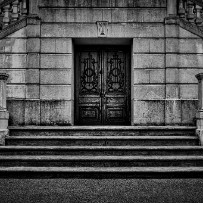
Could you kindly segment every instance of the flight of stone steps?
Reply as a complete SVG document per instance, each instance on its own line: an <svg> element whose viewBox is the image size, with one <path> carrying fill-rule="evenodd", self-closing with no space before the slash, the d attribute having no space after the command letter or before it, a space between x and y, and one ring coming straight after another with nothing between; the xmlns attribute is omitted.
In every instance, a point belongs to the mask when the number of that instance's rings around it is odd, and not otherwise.
<svg viewBox="0 0 203 203"><path fill-rule="evenodd" d="M199 176L203 176L203 147L199 146L199 141L195 133L195 127L133 127L129 126L121 127L106 126L98 127L78 127L10 127L10 136L6 138L6 146L0 146L0 177L7 177L12 176L17 177L26 176L26 177L38 175L38 176L65 177L81 176L90 177L97 176L112 177L116 176L121 177L191 177Z"/></svg>

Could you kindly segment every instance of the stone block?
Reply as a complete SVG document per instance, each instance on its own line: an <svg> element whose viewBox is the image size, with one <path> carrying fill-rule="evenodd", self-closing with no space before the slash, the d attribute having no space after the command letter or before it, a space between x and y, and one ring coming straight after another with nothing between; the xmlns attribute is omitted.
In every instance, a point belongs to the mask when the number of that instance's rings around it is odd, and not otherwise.
<svg viewBox="0 0 203 203"><path fill-rule="evenodd" d="M134 68L153 68L155 69L160 68L164 68L165 66L165 55L163 54L134 54L133 56L133 60Z"/></svg>
<svg viewBox="0 0 203 203"><path fill-rule="evenodd" d="M196 114L197 110L198 102L197 100L184 100L182 101L181 102L182 116L181 120L182 118L182 124L185 125L195 125L196 118Z"/></svg>
<svg viewBox="0 0 203 203"><path fill-rule="evenodd" d="M164 105L165 107L164 101L160 101L158 100L154 101L150 100L152 101L134 101L134 114L133 112L134 117L133 119L134 125L164 125Z"/></svg>
<svg viewBox="0 0 203 203"><path fill-rule="evenodd" d="M25 70L20 69L22 70L11 69L13 70L8 69L4 70L6 69L3 69L0 71L5 72L9 75L9 77L7 81L8 84L15 83L15 84L20 83L25 83L25 82L26 78L25 80L26 75Z"/></svg>
<svg viewBox="0 0 203 203"><path fill-rule="evenodd" d="M3 38L5 39L1 39L0 46L0 53L7 53L5 52L14 53L24 53L22 52L26 53L26 39L12 38Z"/></svg>
<svg viewBox="0 0 203 203"><path fill-rule="evenodd" d="M199 39L201 38L196 35L180 27L179 28L179 37L182 38L192 38Z"/></svg>
<svg viewBox="0 0 203 203"><path fill-rule="evenodd" d="M181 101L179 100L166 100L165 103L165 124L168 125L181 125Z"/></svg>
<svg viewBox="0 0 203 203"><path fill-rule="evenodd" d="M198 68L202 68L203 66L203 54L178 54L180 55L174 54L166 54L166 67L184 67L193 68L191 67Z"/></svg>
<svg viewBox="0 0 203 203"><path fill-rule="evenodd" d="M73 76L72 73L71 69L63 70L65 69L61 70L56 70L52 69L54 70L41 70L40 75L40 84L71 84L71 80Z"/></svg>
<svg viewBox="0 0 203 203"><path fill-rule="evenodd" d="M9 125L24 125L25 123L25 101L23 100L7 100L7 106L9 114Z"/></svg>
<svg viewBox="0 0 203 203"><path fill-rule="evenodd" d="M67 38L63 39L56 39L56 53L73 53L73 43L71 38Z"/></svg>
<svg viewBox="0 0 203 203"><path fill-rule="evenodd" d="M166 99L179 99L180 91L180 86L177 84L178 85L174 84L166 84Z"/></svg>
<svg viewBox="0 0 203 203"><path fill-rule="evenodd" d="M40 37L41 35L41 25L27 25L26 29L27 35L27 37Z"/></svg>
<svg viewBox="0 0 203 203"><path fill-rule="evenodd" d="M165 83L165 70L161 69L162 70L155 69L157 70L150 69L149 71L150 79L150 83L154 84L152 83L158 83L156 84L161 83Z"/></svg>
<svg viewBox="0 0 203 203"><path fill-rule="evenodd" d="M165 85L134 85L134 97L132 97L136 100L157 100L164 99L165 97Z"/></svg>
<svg viewBox="0 0 203 203"><path fill-rule="evenodd" d="M7 85L7 97L10 98L20 99L24 99L26 94L26 86L24 85Z"/></svg>
<svg viewBox="0 0 203 203"><path fill-rule="evenodd" d="M25 28L23 28L7 36L7 38L26 38L27 36L27 29Z"/></svg>
<svg viewBox="0 0 203 203"><path fill-rule="evenodd" d="M40 39L38 38L28 38L27 41L27 52L40 52Z"/></svg>
<svg viewBox="0 0 203 203"><path fill-rule="evenodd" d="M57 54L58 55L52 54L42 54L41 57L41 68L67 68L71 69L72 68L73 60L73 56L70 54L65 54L61 55Z"/></svg>
<svg viewBox="0 0 203 203"><path fill-rule="evenodd" d="M1 54L0 57L0 68L6 68L4 69L11 68L26 68L27 62L26 64L27 60L27 55L25 54Z"/></svg>
<svg viewBox="0 0 203 203"><path fill-rule="evenodd" d="M200 69L193 69L195 68L191 69L186 69L186 68L184 69L180 69L180 83L197 83L198 81L196 77L195 76L196 74L201 73L202 73L202 70Z"/></svg>
<svg viewBox="0 0 203 203"><path fill-rule="evenodd" d="M39 69L26 69L26 75L25 82L30 84L31 83L39 83Z"/></svg>
<svg viewBox="0 0 203 203"><path fill-rule="evenodd" d="M71 116L72 108L71 101L41 101L41 125L71 125L72 115Z"/></svg>
<svg viewBox="0 0 203 203"><path fill-rule="evenodd" d="M69 85L41 85L40 88L40 98L43 100L69 100L73 99L70 97L72 97L71 92L71 86Z"/></svg>
<svg viewBox="0 0 203 203"><path fill-rule="evenodd" d="M25 103L25 125L40 125L40 101L38 100L31 100L33 101L26 100Z"/></svg>
<svg viewBox="0 0 203 203"><path fill-rule="evenodd" d="M140 52L149 53L163 53L165 51L164 47L165 41L164 43L164 39L150 39L138 38L134 38L133 41L133 53L142 53Z"/></svg>
<svg viewBox="0 0 203 203"><path fill-rule="evenodd" d="M166 71L166 83L180 83L180 73L179 69L175 68L167 68Z"/></svg>
<svg viewBox="0 0 203 203"><path fill-rule="evenodd" d="M180 98L183 99L197 99L198 97L198 85L195 85L190 84L186 85L180 85Z"/></svg>
<svg viewBox="0 0 203 203"><path fill-rule="evenodd" d="M166 38L178 38L179 36L179 25L176 25L173 24L169 25L165 25L165 34Z"/></svg>
<svg viewBox="0 0 203 203"><path fill-rule="evenodd" d="M155 38L164 37L164 27L162 23L143 23L145 24L137 23L109 23L108 28L108 37L123 37L127 38L146 37L153 37ZM97 34L97 25L94 23L77 23L77 25L76 25L72 23L58 23L54 24L54 23L50 24L44 23L41 26L41 33L42 37L59 37L61 38L66 37L70 38L89 37L94 37L92 38L98 37Z"/></svg>
<svg viewBox="0 0 203 203"><path fill-rule="evenodd" d="M134 69L134 84L140 84L149 83L150 79L149 73L148 69Z"/></svg>
<svg viewBox="0 0 203 203"><path fill-rule="evenodd" d="M26 99L39 99L40 97L40 90L39 85L33 85L30 84L26 85Z"/></svg>
<svg viewBox="0 0 203 203"><path fill-rule="evenodd" d="M27 58L27 62L28 60L27 64L27 68L40 68L40 55L38 54L32 53L28 53Z"/></svg>
<svg viewBox="0 0 203 203"><path fill-rule="evenodd" d="M203 43L201 39L166 39L166 52L170 52L177 53L177 52L182 53L197 53L202 54L203 52Z"/></svg>
<svg viewBox="0 0 203 203"><path fill-rule="evenodd" d="M56 51L56 39L50 38L42 38L41 41L41 52L44 53L55 53Z"/></svg>

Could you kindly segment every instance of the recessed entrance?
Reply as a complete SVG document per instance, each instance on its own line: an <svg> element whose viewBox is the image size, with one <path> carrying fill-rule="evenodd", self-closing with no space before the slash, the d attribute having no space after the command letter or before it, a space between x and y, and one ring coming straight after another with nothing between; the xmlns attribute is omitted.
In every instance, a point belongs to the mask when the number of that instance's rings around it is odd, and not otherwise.
<svg viewBox="0 0 203 203"><path fill-rule="evenodd" d="M75 90L76 95L75 98L75 123L79 125L126 125L130 124L130 54L129 46L76 46L76 55L75 59L76 70L75 77L76 81Z"/></svg>

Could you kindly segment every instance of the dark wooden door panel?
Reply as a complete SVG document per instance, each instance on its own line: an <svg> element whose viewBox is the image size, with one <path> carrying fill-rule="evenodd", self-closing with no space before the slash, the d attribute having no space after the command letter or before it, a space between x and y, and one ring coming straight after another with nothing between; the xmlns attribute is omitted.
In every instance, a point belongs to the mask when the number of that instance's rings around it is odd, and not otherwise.
<svg viewBox="0 0 203 203"><path fill-rule="evenodd" d="M129 106L130 96L130 82L129 77L130 63L129 52L124 48L113 48L95 47L90 49L86 47L77 49L76 56L76 104L75 108L76 110L76 123L83 125L116 125L129 124L130 112Z"/></svg>

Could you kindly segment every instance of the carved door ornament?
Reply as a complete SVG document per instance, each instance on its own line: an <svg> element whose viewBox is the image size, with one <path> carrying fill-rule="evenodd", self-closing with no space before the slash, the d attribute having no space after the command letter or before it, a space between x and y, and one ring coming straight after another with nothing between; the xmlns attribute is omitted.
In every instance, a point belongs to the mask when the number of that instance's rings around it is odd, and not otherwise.
<svg viewBox="0 0 203 203"><path fill-rule="evenodd" d="M97 27L98 37L107 37L108 31L108 22L106 21L97 21Z"/></svg>

